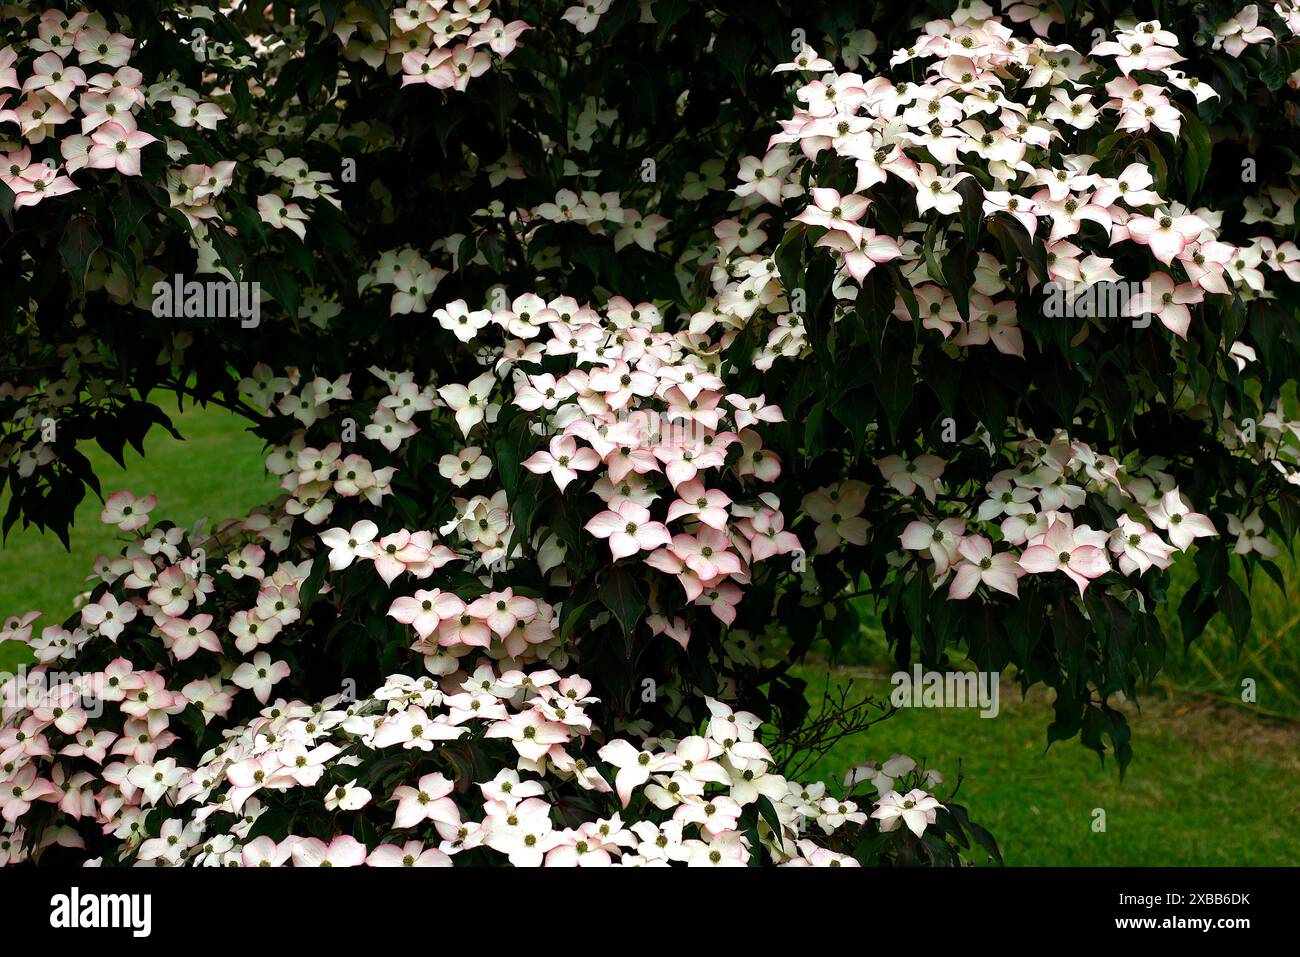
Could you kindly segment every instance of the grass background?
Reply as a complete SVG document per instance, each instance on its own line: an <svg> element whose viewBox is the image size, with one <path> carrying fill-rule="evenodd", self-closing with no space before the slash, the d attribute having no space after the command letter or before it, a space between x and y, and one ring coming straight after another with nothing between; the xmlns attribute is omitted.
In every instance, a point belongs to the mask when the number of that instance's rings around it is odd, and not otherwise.
<svg viewBox="0 0 1300 957"><path fill-rule="evenodd" d="M1018 688L1004 684L999 717L982 720L974 710L905 710L867 732L838 742L807 774L837 781L850 765L902 752L944 771L950 788L961 771L960 801L998 838L1008 865L1293 865L1300 810L1300 608L1264 577L1252 584L1253 634L1241 650L1218 619L1184 651L1175 614L1166 614L1196 580L1190 561L1177 567L1169 605L1160 611L1171 636L1170 658L1163 682L1130 711L1135 758L1122 782L1115 767L1071 741L1046 749L1046 728L1051 719L1050 697L1039 689L1022 700ZM275 483L263 472L260 443L227 411L186 408L174 417L184 442L155 429L142 458L129 451L125 470L97 448L83 448L99 474L106 495L120 488L159 495L153 516L182 523L238 517L275 494ZM16 527L0 549L0 618L38 608L48 613L37 627L60 621L73 611L75 596L97 555L117 553L122 536L97 522L100 503L91 496L79 508L69 553L54 537ZM858 642L843 652L836 663L808 662L798 668L816 702L827 685L851 683L885 702L891 666L882 636L868 626ZM1258 681L1258 706L1242 707L1238 690L1244 676ZM0 643L0 672L17 666L25 649ZM1300 594L1296 564L1283 562L1290 595ZM1106 811L1106 831L1093 831L1095 809Z"/></svg>

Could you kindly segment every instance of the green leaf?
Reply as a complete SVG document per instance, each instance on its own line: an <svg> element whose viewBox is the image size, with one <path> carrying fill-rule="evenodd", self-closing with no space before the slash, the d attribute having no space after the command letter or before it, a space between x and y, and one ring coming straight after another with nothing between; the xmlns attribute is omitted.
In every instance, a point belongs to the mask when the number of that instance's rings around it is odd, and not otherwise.
<svg viewBox="0 0 1300 957"><path fill-rule="evenodd" d="M84 291L85 279L93 255L103 245L91 218L87 216L76 216L67 223L59 243L59 251L73 284L74 290L79 294Z"/></svg>
<svg viewBox="0 0 1300 957"><path fill-rule="evenodd" d="M0 220L2 220L11 231L14 227L12 216L12 212L16 198L16 194L4 183L0 181Z"/></svg>
<svg viewBox="0 0 1300 957"><path fill-rule="evenodd" d="M1190 203L1203 182L1210 166L1212 147L1209 132L1196 114L1189 108L1184 107L1182 128L1179 139L1184 145L1183 156L1183 167L1185 180L1186 198Z"/></svg>
<svg viewBox="0 0 1300 957"><path fill-rule="evenodd" d="M771 801L766 795L760 794L758 798L758 809L762 820L766 822L775 834L780 835L783 833L779 817Z"/></svg>
<svg viewBox="0 0 1300 957"><path fill-rule="evenodd" d="M297 318L299 303L299 285L293 274L287 269L274 264L265 264L258 272L258 279L265 287L270 296L283 307L290 318Z"/></svg>
<svg viewBox="0 0 1300 957"><path fill-rule="evenodd" d="M599 588L598 595L602 603L608 608L620 625L625 635L629 637L633 634L637 624L646 607L646 599L639 584L631 572L623 566L616 566Z"/></svg>
<svg viewBox="0 0 1300 957"><path fill-rule="evenodd" d="M1224 615L1230 625L1239 648L1243 645L1249 633L1252 615L1249 600L1235 580L1226 576L1218 594L1218 608Z"/></svg>
<svg viewBox="0 0 1300 957"><path fill-rule="evenodd" d="M716 43L714 53L717 58L733 75L741 92L745 92L749 73L748 67L756 45L747 32L733 27L721 34Z"/></svg>
<svg viewBox="0 0 1300 957"><path fill-rule="evenodd" d="M328 553L322 552L313 562L311 570L300 591L300 607L302 614L306 615L314 604L324 583L329 564L329 558Z"/></svg>

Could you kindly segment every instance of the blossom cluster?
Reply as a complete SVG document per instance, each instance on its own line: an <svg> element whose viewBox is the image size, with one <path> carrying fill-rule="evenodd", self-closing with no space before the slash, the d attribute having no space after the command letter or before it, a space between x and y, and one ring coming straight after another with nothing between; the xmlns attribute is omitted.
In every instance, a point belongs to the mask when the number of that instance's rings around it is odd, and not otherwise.
<svg viewBox="0 0 1300 957"><path fill-rule="evenodd" d="M493 15L490 0L405 0L391 10L387 23L378 22L371 7L358 3L346 4L329 26L348 60L363 62L374 70L383 67L391 74L402 73L402 85L425 84L439 90L465 91L469 83L492 67L492 54L505 58L515 49L521 35L531 27L519 19L508 23ZM324 11L316 11L313 19L322 24L327 23Z"/></svg>
<svg viewBox="0 0 1300 957"><path fill-rule="evenodd" d="M784 67L813 75L797 92L800 106L771 139L766 156L743 159L736 194L755 216L725 225L714 275L719 305L697 324L743 325L761 307L774 322L755 359L766 367L775 356L800 354L808 349L800 310L791 306L772 263L755 252L765 239L763 208L802 195L805 167L837 156L854 175L843 193L813 176L805 207L795 218L840 265L835 287L840 299L850 303L871 271L887 263L898 270L909 286L897 295L894 316L935 331L958 347L991 345L1003 353L1024 356L1016 289L1051 283L1081 297L1094 284L1139 281L1145 293L1127 304L1123 316L1153 315L1178 337L1187 338L1193 307L1208 296L1268 298L1267 275L1300 280L1300 247L1265 236L1227 243L1220 211L1188 208L1158 193L1152 165L1114 148L1096 155L1071 149L1085 130L1179 137L1185 117L1177 98L1193 104L1218 95L1209 84L1178 70L1177 38L1155 21L1125 24L1087 54L1039 37L1023 43L1001 21L980 16L984 4L970 4L952 21L931 21L914 44L894 54L889 64L923 67L923 79L913 83L837 71L810 48ZM1046 275L1041 277L991 249L980 250L967 301L960 304L934 265L969 228L962 221L973 203L979 219L1013 224L1031 238L1046 235ZM1146 248L1149 271L1125 277L1115 267L1119 244ZM1252 26L1234 33L1224 25L1225 49L1238 56L1242 44L1269 41L1272 33ZM885 194L904 196L918 218L895 221L898 205L888 202L889 218L876 215ZM1284 210L1294 205L1294 191L1273 187Z"/></svg>

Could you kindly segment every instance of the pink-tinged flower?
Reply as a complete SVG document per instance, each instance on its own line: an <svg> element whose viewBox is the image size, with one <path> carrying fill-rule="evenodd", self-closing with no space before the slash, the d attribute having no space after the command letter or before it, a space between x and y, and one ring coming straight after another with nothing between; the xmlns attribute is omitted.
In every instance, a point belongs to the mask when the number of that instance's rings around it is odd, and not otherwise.
<svg viewBox="0 0 1300 957"><path fill-rule="evenodd" d="M630 444L610 446L603 459L609 482L622 482L631 473L642 475L661 469L653 451L635 445ZM595 435L583 427L583 422L579 421L572 424L569 430L588 439ZM609 437L620 437L611 430ZM638 437L628 441L639 441Z"/></svg>
<svg viewBox="0 0 1300 957"><path fill-rule="evenodd" d="M375 731L373 738L374 748L384 748L399 744L406 750L432 751L439 741L455 740L467 733L467 728L455 727L440 718L432 718L420 707L412 705L406 711L389 715Z"/></svg>
<svg viewBox="0 0 1300 957"><path fill-rule="evenodd" d="M1155 182L1153 175L1144 163L1132 163L1114 178L1103 180L1091 201L1103 207L1109 207L1121 200L1131 208L1148 207L1162 204L1162 199L1152 188Z"/></svg>
<svg viewBox="0 0 1300 957"><path fill-rule="evenodd" d="M659 548L645 558L645 564L666 574L677 577L684 590L689 601L695 601L703 592L704 586L698 576L673 552L667 548Z"/></svg>
<svg viewBox="0 0 1300 957"><path fill-rule="evenodd" d="M795 219L811 226L820 226L830 230L837 230L847 234L855 240L861 234L858 222L866 213L871 203L868 198L854 194L842 196L834 189L813 187L809 192L814 203L806 207Z"/></svg>
<svg viewBox="0 0 1300 957"><path fill-rule="evenodd" d="M892 790L881 796L876 803L876 809L872 812L871 817L880 821L881 830L888 832L896 829L901 820L918 838L922 836L927 826L935 821L938 809L943 807L934 797L919 789L913 789L903 796Z"/></svg>
<svg viewBox="0 0 1300 957"><path fill-rule="evenodd" d="M119 603L115 596L107 592L98 601L87 605L82 609L82 624L87 628L110 640L116 640L126 625L137 617L137 608L130 602Z"/></svg>
<svg viewBox="0 0 1300 957"><path fill-rule="evenodd" d="M674 617L670 622L664 615L647 615L646 622L653 634L658 635L663 634L675 641L684 649L688 647L691 631L685 620L680 617Z"/></svg>
<svg viewBox="0 0 1300 957"><path fill-rule="evenodd" d="M1190 243L1179 257L1179 262L1184 268L1192 285L1205 291L1221 295L1231 295L1231 290L1225 278L1225 270L1234 253L1233 247L1216 241Z"/></svg>
<svg viewBox="0 0 1300 957"><path fill-rule="evenodd" d="M239 580L245 578L250 578L260 582L266 574L262 567L266 553L262 547L254 544L247 544L237 552L228 555L226 563L221 567L220 571L230 575L232 579Z"/></svg>
<svg viewBox="0 0 1300 957"><path fill-rule="evenodd" d="M1282 271L1291 281L1300 282L1300 250L1295 243L1288 241L1278 245L1270 238L1264 237L1259 240L1259 248L1262 255L1262 262L1275 271Z"/></svg>
<svg viewBox="0 0 1300 957"><path fill-rule="evenodd" d="M232 617L227 629L235 638L235 643L238 650L246 654L251 652L260 645L269 644L284 629L278 618L262 619L255 614L247 611L238 611Z"/></svg>
<svg viewBox="0 0 1300 957"><path fill-rule="evenodd" d="M686 865L692 867L743 867L748 866L750 855L743 838L739 832L734 830L717 833L708 830L711 839L707 841L693 840L684 842L682 850L686 853Z"/></svg>
<svg viewBox="0 0 1300 957"><path fill-rule="evenodd" d="M606 369L592 372L588 380L588 385L592 391L604 394L604 400L610 409L617 410L625 408L633 397L645 398L655 395L657 382L654 376L647 372L630 368L627 362L619 360Z"/></svg>
<svg viewBox="0 0 1300 957"><path fill-rule="evenodd" d="M1018 580L1024 573L1012 554L1005 552L994 555L990 541L982 536L968 536L958 542L957 551L966 561L957 565L952 585L949 590L949 597L953 599L964 599L969 597L981 582L996 590L1018 597Z"/></svg>
<svg viewBox="0 0 1300 957"><path fill-rule="evenodd" d="M461 823L460 810L449 796L454 788L454 783L440 773L435 772L423 775L414 787L403 785L394 790L392 796L398 802L394 827L398 829L410 828L426 820L457 826Z"/></svg>
<svg viewBox="0 0 1300 957"><path fill-rule="evenodd" d="M485 836L481 839L492 849L506 855L511 865L517 867L539 867L544 863L545 855L562 840L554 830L549 814L550 805L538 798L529 798L516 804L499 805L495 812L490 811L488 820L484 822Z"/></svg>
<svg viewBox="0 0 1300 957"><path fill-rule="evenodd" d="M7 766L11 764L23 764L32 759L49 757L50 753L49 741L44 732L50 722L33 714L25 719L16 727L11 726L0 729L0 760ZM6 698L6 707L10 699Z"/></svg>
<svg viewBox="0 0 1300 957"><path fill-rule="evenodd" d="M470 483L484 478L492 471L492 462L477 445L464 448L455 454L444 454L439 461L439 474L459 489Z"/></svg>
<svg viewBox="0 0 1300 957"><path fill-rule="evenodd" d="M613 865L614 857L623 853L620 843L629 846L635 844L635 838L631 832L621 829L621 824L616 816L613 821L595 821L585 822L576 829L568 829L558 834L556 844L547 852L544 864L548 867L608 867Z"/></svg>
<svg viewBox="0 0 1300 957"><path fill-rule="evenodd" d="M1120 570L1125 575L1136 573L1143 574L1151 567L1166 568L1171 564L1175 549L1149 529L1125 515L1121 515L1118 520L1118 527L1112 531L1108 541L1108 549L1117 559Z"/></svg>
<svg viewBox="0 0 1300 957"><path fill-rule="evenodd" d="M77 34L74 43L79 63L83 66L99 63L112 68L122 67L126 64L135 41L119 33L110 34L101 29L91 28L82 30Z"/></svg>
<svg viewBox="0 0 1300 957"><path fill-rule="evenodd" d="M214 103L199 103L190 97L182 96L171 97L169 104L174 111L173 122L183 128L197 127L209 130L215 129L219 122L227 117L224 111Z"/></svg>
<svg viewBox="0 0 1300 957"><path fill-rule="evenodd" d="M136 765L128 774L128 781L142 792L146 804L154 804L181 782L188 772L185 768L178 766L173 758L164 758L155 764L143 763Z"/></svg>
<svg viewBox="0 0 1300 957"><path fill-rule="evenodd" d="M636 554L640 551L648 551L671 542L672 537L665 525L651 520L649 510L629 500L618 502L612 509L597 514L583 527L594 536L608 540L612 555L615 560Z"/></svg>
<svg viewBox="0 0 1300 957"><path fill-rule="evenodd" d="M377 571L386 583L390 585L399 576L413 567L428 563L430 556L429 549L425 547L408 530L401 530L382 538L375 544L371 553Z"/></svg>
<svg viewBox="0 0 1300 957"><path fill-rule="evenodd" d="M298 838L292 847L292 858L295 867L358 867L365 864L367 857L366 846L349 835L339 835L328 844L317 838Z"/></svg>
<svg viewBox="0 0 1300 957"><path fill-rule="evenodd" d="M536 474L550 474L561 492L577 477L579 471L591 471L601 464L601 459L593 449L586 447L579 449L575 440L569 435L556 435L550 441L549 451L540 450L521 463L525 468Z"/></svg>
<svg viewBox="0 0 1300 957"><path fill-rule="evenodd" d="M267 835L262 835L243 845L241 852L241 860L244 867L281 867L290 860L296 840L291 838L279 843Z"/></svg>
<svg viewBox="0 0 1300 957"><path fill-rule="evenodd" d="M442 328L452 332L460 342L467 343L473 340L481 329L491 321L491 313L487 310L470 310L464 299L457 299L434 311L433 316Z"/></svg>
<svg viewBox="0 0 1300 957"><path fill-rule="evenodd" d="M198 844L201 839L201 831L199 825L177 817L164 821L158 837L148 839L142 842L136 857L137 861L144 862L157 861L172 866L179 866L182 862L184 853Z"/></svg>
<svg viewBox="0 0 1300 957"><path fill-rule="evenodd" d="M1270 29L1258 25L1259 16L1257 4L1251 4L1241 9L1235 16L1217 26L1213 49L1222 49L1234 58L1238 58L1248 45L1262 43L1276 38Z"/></svg>
<svg viewBox="0 0 1300 957"><path fill-rule="evenodd" d="M349 566L355 558L374 558L374 538L380 531L377 525L368 519L362 519L351 525L352 529L333 528L321 533L321 540L329 550L329 566L331 571L341 571Z"/></svg>
<svg viewBox="0 0 1300 957"><path fill-rule="evenodd" d="M120 704L122 712L145 723L151 737L157 738L167 727L170 715L178 714L183 711L187 703L183 695L167 690L163 677L155 672L134 674L128 681L123 681L125 692Z"/></svg>
<svg viewBox="0 0 1300 957"><path fill-rule="evenodd" d="M957 560L959 554L958 546L965 533L965 525L960 518L955 517L942 520L936 527L919 520L911 521L900 535L900 542L903 548L913 551L927 551L936 565L936 576L942 577Z"/></svg>
<svg viewBox="0 0 1300 957"><path fill-rule="evenodd" d="M402 56L401 63L403 74L401 86L405 87L417 83L424 83L436 89L450 89L456 84L456 75L451 61L452 55L451 50L435 49L427 52L416 50L408 51Z"/></svg>
<svg viewBox="0 0 1300 957"><path fill-rule="evenodd" d="M566 9L562 15L562 19L572 24L579 33L588 34L595 31L601 16L610 10L611 0L585 0L585 2Z"/></svg>
<svg viewBox="0 0 1300 957"><path fill-rule="evenodd" d="M500 592L492 592L482 596L469 604L467 610L469 614L485 622L494 633L503 639L510 634L521 621L528 622L538 614L539 609L536 601L525 596L513 594L512 589L508 588Z"/></svg>
<svg viewBox="0 0 1300 957"><path fill-rule="evenodd" d="M623 224L615 236L614 245L616 252L633 243L648 252L654 252L658 234L667 226L669 221L659 214L642 215L632 208L624 208L623 213Z"/></svg>
<svg viewBox="0 0 1300 957"><path fill-rule="evenodd" d="M751 476L761 482L767 483L774 482L781 475L781 458L771 449L764 449L761 435L753 429L745 429L738 434L743 451L735 464L736 474L742 478ZM700 467L714 467L714 463L706 460L704 456L698 455L694 457ZM674 466L679 463L673 463L668 466L667 475L674 485L679 484L674 478ZM718 448L719 443L715 437L713 454L720 457L725 453L725 448ZM690 476L684 476L683 481L695 476L692 468Z"/></svg>
<svg viewBox="0 0 1300 957"><path fill-rule="evenodd" d="M880 234L869 228L857 228L852 232L832 230L816 240L816 246L831 249L840 254L850 275L860 284L875 266L902 257L902 252L896 240L886 235Z"/></svg>
<svg viewBox="0 0 1300 957"><path fill-rule="evenodd" d="M114 493L108 498L100 515L100 521L105 524L116 525L121 531L135 531L147 525L149 520L148 513L157 505L157 499L152 494L138 499L130 491L123 490Z"/></svg>
<svg viewBox="0 0 1300 957"><path fill-rule="evenodd" d="M915 190L915 197L919 216L923 216L928 210L934 210L942 215L953 215L959 211L963 200L956 187L960 181L970 177L969 173L959 172L949 177L941 175L934 166L927 163L918 163L912 184Z"/></svg>
<svg viewBox="0 0 1300 957"><path fill-rule="evenodd" d="M487 416L491 405L489 397L497 381L493 373L489 371L477 377L466 385L458 384L449 384L438 389L438 394L453 412L456 421L465 436Z"/></svg>
<svg viewBox="0 0 1300 957"><path fill-rule="evenodd" d="M1031 237L1035 236L1040 212L1038 205L1034 199L1004 191L988 191L984 193L983 212L986 217L999 213L1009 216L1021 224Z"/></svg>
<svg viewBox="0 0 1300 957"><path fill-rule="evenodd" d="M1266 558L1276 557L1279 553L1279 548L1266 537L1264 522L1258 509L1243 519L1235 515L1228 515L1228 532L1237 537L1233 550L1235 554L1242 555L1254 552Z"/></svg>
<svg viewBox="0 0 1300 957"><path fill-rule="evenodd" d="M470 44L462 44L453 48L449 64L453 78L453 88L462 92L466 90L470 81L486 72L491 66L491 57L484 51L474 49Z"/></svg>
<svg viewBox="0 0 1300 957"><path fill-rule="evenodd" d="M598 753L601 759L616 768L615 788L623 807L627 807L635 790L647 782L652 774L676 770L682 766L682 759L670 754L656 755L648 751L641 751L625 740L617 739L602 747Z"/></svg>
<svg viewBox="0 0 1300 957"><path fill-rule="evenodd" d="M188 620L177 618L170 618L159 626L165 637L164 644L169 647L177 661L183 661L193 656L200 648L219 655L222 649L218 636L210 627L213 619L211 615L199 614Z"/></svg>
<svg viewBox="0 0 1300 957"><path fill-rule="evenodd" d="M790 158L784 149L773 149L762 159L752 156L746 156L741 159L737 176L741 184L734 188L735 195L743 198L753 195L759 196L768 203L779 205L781 201L784 187L784 175L790 165Z"/></svg>
<svg viewBox="0 0 1300 957"><path fill-rule="evenodd" d="M304 241L306 236L305 224L308 220L307 214L295 203L286 204L277 194L266 194L258 197L257 206L260 219L276 229L288 229Z"/></svg>
<svg viewBox="0 0 1300 957"><path fill-rule="evenodd" d="M139 130L129 130L119 122L113 121L98 127L91 136L92 145L87 155L87 166L94 169L115 169L125 176L139 176L141 171L141 148L157 141L152 135Z"/></svg>
<svg viewBox="0 0 1300 957"><path fill-rule="evenodd" d="M1136 70L1161 71L1186 59L1173 49L1178 39L1171 32L1161 29L1156 21L1148 21L1135 29L1120 32L1115 41L1108 41L1095 45L1091 52L1093 56L1114 56L1118 67L1126 75Z"/></svg>
<svg viewBox="0 0 1300 957"><path fill-rule="evenodd" d="M719 583L706 586L695 600L696 604L706 606L724 624L729 626L734 623L736 616L736 606L743 596L741 589L731 581L722 581Z"/></svg>
<svg viewBox="0 0 1300 957"><path fill-rule="evenodd" d="M734 424L737 429L743 429L761 422L774 423L785 422L784 415L778 406L766 404L764 394L753 398L747 398L738 394L726 395L726 401L736 410L733 415Z"/></svg>
<svg viewBox="0 0 1300 957"><path fill-rule="evenodd" d="M139 91L119 88L106 92L86 92L79 99L79 105L82 113L81 132L84 136L110 121L117 121L133 129L135 121L131 111L136 104Z"/></svg>
<svg viewBox="0 0 1300 957"><path fill-rule="evenodd" d="M1160 261L1168 265L1208 227L1205 221L1194 215L1174 216L1166 211L1153 216L1132 216L1126 223L1130 239L1137 243L1149 246L1153 255Z"/></svg>
<svg viewBox="0 0 1300 957"><path fill-rule="evenodd" d="M1210 520L1204 515L1190 511L1184 503L1177 489L1173 489L1163 495L1158 503L1146 509L1147 515L1156 526L1165 530L1171 543L1180 550L1186 550L1196 538L1214 536L1218 534Z"/></svg>
<svg viewBox="0 0 1300 957"><path fill-rule="evenodd" d="M706 525L714 529L725 529L728 518L728 509L732 502L731 498L720 490L706 490L702 482L695 480L681 484L675 491L680 498L670 504L666 521L671 522L680 518L693 516Z"/></svg>
<svg viewBox="0 0 1300 957"><path fill-rule="evenodd" d="M712 581L720 576L740 574L742 568L739 556L730 550L730 540L726 532L706 527L700 529L697 536L682 534L674 535L668 549L704 582Z"/></svg>
<svg viewBox="0 0 1300 957"><path fill-rule="evenodd" d="M1121 111L1121 118L1115 129L1121 131L1134 131L1149 132L1153 126L1176 138L1180 133L1182 115L1166 96L1163 88L1153 84L1140 84L1128 77L1120 77L1108 82L1105 87L1114 99L1108 101L1107 106Z"/></svg>
<svg viewBox="0 0 1300 957"><path fill-rule="evenodd" d="M355 779L344 784L335 785L327 790L323 803L326 811L345 810L358 810L370 803L374 797L368 789L358 786Z"/></svg>
<svg viewBox="0 0 1300 957"><path fill-rule="evenodd" d="M19 89L20 85L14 64L18 55L11 45L0 48L0 90L7 89Z"/></svg>
<svg viewBox="0 0 1300 957"><path fill-rule="evenodd" d="M445 270L435 268L416 271L400 268L393 277L394 292L390 301L390 315L403 315L426 312L428 305L428 298L435 290L446 274ZM404 417L398 416L405 422L410 416Z"/></svg>
<svg viewBox="0 0 1300 957"><path fill-rule="evenodd" d="M706 798L697 797L678 806L674 812L673 819L685 823L699 824L703 832L708 838L715 839L734 833L743 810L739 802L727 795L720 794Z"/></svg>
<svg viewBox="0 0 1300 957"><path fill-rule="evenodd" d="M470 37L470 43L476 45L486 42L494 53L503 57L507 56L516 48L520 35L533 27L521 20L515 20L507 24L494 16Z"/></svg>
<svg viewBox="0 0 1300 957"><path fill-rule="evenodd" d="M401 597L393 601L388 612L388 616L413 627L417 635L423 640L427 640L438 628L442 621L458 617L465 612L465 603L455 594L435 589L416 591L414 595Z"/></svg>
<svg viewBox="0 0 1300 957"><path fill-rule="evenodd" d="M933 455L923 454L910 463L897 455L886 456L876 463L886 481L903 495L913 495L918 487L931 503L935 502L936 494L936 483L941 476L946 465L945 460Z"/></svg>
<svg viewBox="0 0 1300 957"><path fill-rule="evenodd" d="M33 164L30 148L25 147L8 154L0 153L0 181L6 184L15 193L31 190L39 169L49 173L49 168L42 164Z"/></svg>
<svg viewBox="0 0 1300 957"><path fill-rule="evenodd" d="M771 508L764 508L755 512L752 517L743 520L739 526L749 541L751 561L762 561L777 555L802 552L802 544L797 536L792 532L784 530L784 515L778 510Z"/></svg>
<svg viewBox="0 0 1300 957"><path fill-rule="evenodd" d="M1204 298L1204 289L1192 283L1175 284L1168 274L1155 271L1148 279L1140 296L1132 297L1125 305L1124 315L1133 316L1153 314L1172 332L1185 339L1190 326L1191 316L1188 305L1202 302Z"/></svg>
<svg viewBox="0 0 1300 957"><path fill-rule="evenodd" d="M509 739L520 756L528 761L539 761L556 745L567 744L576 734L563 724L548 720L537 708L514 715L505 720L493 723L484 734L486 738Z"/></svg>
<svg viewBox="0 0 1300 957"><path fill-rule="evenodd" d="M1105 549L1081 542L1071 522L1066 518L1056 518L1045 534L1032 540L1019 559L1020 566L1028 573L1043 574L1058 571L1064 572L1078 586L1081 595L1091 580L1112 570Z"/></svg>
<svg viewBox="0 0 1300 957"><path fill-rule="evenodd" d="M492 632L485 620L471 616L467 610L461 615L445 619L438 626L438 644L442 647L454 647L459 646L487 648L491 645Z"/></svg>
<svg viewBox="0 0 1300 957"><path fill-rule="evenodd" d="M697 423L702 430L713 431L719 427L722 413L716 409L723 396L717 391L699 391L687 384L671 386L660 394L668 406L665 417L669 422L683 421Z"/></svg>
<svg viewBox="0 0 1300 957"><path fill-rule="evenodd" d="M438 848L425 848L420 841L409 841L402 845L388 844L381 845L370 852L366 860L366 867L452 867L453 863L450 856Z"/></svg>
<svg viewBox="0 0 1300 957"><path fill-rule="evenodd" d="M23 83L22 92L27 93L43 90L65 104L76 89L86 85L86 73L76 66L65 66L64 62L56 53L48 52L38 57L32 65L34 73ZM0 89L6 84L0 83Z"/></svg>
<svg viewBox="0 0 1300 957"><path fill-rule="evenodd" d="M835 549L843 540L855 545L865 545L870 524L861 514L865 506L868 489L866 484L853 479L839 484L820 489L805 496L801 504L801 509L817 523L815 534L817 545L816 554L825 554Z"/></svg>
<svg viewBox="0 0 1300 957"><path fill-rule="evenodd" d="M291 674L291 670L288 664L282 661L273 662L267 653L259 651L251 662L245 662L238 667L231 676L231 681L239 687L252 691L257 699L264 704L269 698L273 686Z"/></svg>
<svg viewBox="0 0 1300 957"><path fill-rule="evenodd" d="M783 63L772 69L773 73L789 71L826 72L833 72L834 68L832 62L816 53L812 48L805 44L792 62Z"/></svg>

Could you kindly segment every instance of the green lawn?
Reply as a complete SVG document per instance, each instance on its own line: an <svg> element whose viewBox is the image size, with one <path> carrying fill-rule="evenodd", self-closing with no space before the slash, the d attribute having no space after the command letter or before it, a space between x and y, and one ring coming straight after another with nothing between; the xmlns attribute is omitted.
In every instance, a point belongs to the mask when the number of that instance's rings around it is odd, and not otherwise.
<svg viewBox="0 0 1300 957"><path fill-rule="evenodd" d="M1123 783L1110 763L1103 770L1096 756L1072 740L1044 750L1051 709L1042 692L1023 703L1014 689L1004 690L999 717L981 720L973 711L908 710L854 738L839 742L811 773L838 781L848 765L901 752L925 759L955 781L960 760L965 776L960 798L998 838L1008 864L1260 865L1294 863L1296 822L1300 807L1298 732L1295 723L1271 720L1217 703L1207 692L1233 689L1240 674L1260 674L1260 705L1287 712L1295 698L1296 613L1271 584L1256 584L1258 639L1239 654L1219 629L1201 636L1191 656L1171 661L1175 676L1199 692L1157 690L1132 717L1136 756ZM106 495L120 488L160 496L154 516L188 524L204 516L214 520L239 516L275 494L275 483L263 474L260 441L242 432L243 423L220 409L188 410L175 418L184 443L156 431L142 460L131 452L126 473L96 448L83 449L95 464ZM0 551L0 618L39 607L49 614L42 624L59 621L73 610L72 599L96 556L117 551L118 535L98 522L99 502L91 499L79 511L70 555L55 538L16 528ZM827 680L865 682L883 701L889 688L883 673L809 666L800 669L817 699ZM877 635L867 634L848 660L868 664L882 660ZM0 671L16 662L16 643L0 644ZM1093 810L1106 810L1106 832L1092 832Z"/></svg>
<svg viewBox="0 0 1300 957"><path fill-rule="evenodd" d="M167 408L185 441L179 442L159 428L151 431L143 458L127 447L125 470L94 444L79 447L94 465L105 496L125 487L138 495L153 493L160 498L152 516L188 526L202 517L215 521L245 515L250 507L268 500L276 493L276 485L264 471L260 440L243 432L244 421L219 408L200 409L188 405L183 413ZM90 493L78 509L69 552L56 537L16 525L0 549L0 619L38 608L46 613L36 627L60 622L74 610L73 601L98 555L118 553L125 536L97 519L103 504ZM15 642L0 644L0 670L13 666L20 651Z"/></svg>
<svg viewBox="0 0 1300 957"><path fill-rule="evenodd" d="M969 808L973 819L993 831L1008 865L1293 865L1296 851L1296 821L1300 811L1300 737L1294 723L1257 718L1234 708L1181 696L1144 699L1141 714L1130 710L1135 756L1122 783L1109 759L1103 771L1097 755L1071 740L1046 748L1046 728L1052 717L1048 696L1039 689L1022 702L1018 689L1004 683L998 716L985 719L966 709L905 709L856 738L843 740L807 775L838 783L850 765L903 752L945 773L945 795L961 770L964 775L958 800ZM853 681L880 701L888 700L888 678L859 670L804 668L801 673L818 701L827 680ZM1104 809L1106 832L1092 831L1093 811Z"/></svg>

